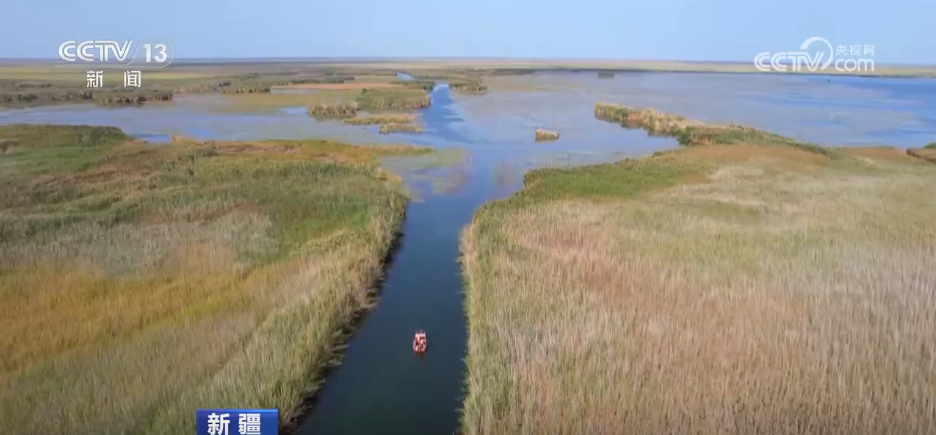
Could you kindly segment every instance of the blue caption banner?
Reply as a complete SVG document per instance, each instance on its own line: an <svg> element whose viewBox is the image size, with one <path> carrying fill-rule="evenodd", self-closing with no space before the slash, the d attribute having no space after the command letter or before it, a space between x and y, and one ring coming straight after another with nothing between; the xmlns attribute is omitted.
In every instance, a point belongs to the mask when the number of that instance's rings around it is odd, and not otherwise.
<svg viewBox="0 0 936 435"><path fill-rule="evenodd" d="M274 409L198 409L196 413L197 429L197 435L278 435L278 410Z"/></svg>

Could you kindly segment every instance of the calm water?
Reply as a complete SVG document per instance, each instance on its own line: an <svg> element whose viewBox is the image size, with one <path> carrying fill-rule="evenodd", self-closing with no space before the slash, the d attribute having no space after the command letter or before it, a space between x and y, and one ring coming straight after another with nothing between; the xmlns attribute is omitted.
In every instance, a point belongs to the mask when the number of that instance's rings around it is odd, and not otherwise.
<svg viewBox="0 0 936 435"><path fill-rule="evenodd" d="M304 108L285 108L270 114L215 113L204 110L203 97L186 97L172 104L113 109L90 106L72 106L0 111L0 123L20 122L113 125L152 142L166 141L171 133L204 139L244 140L278 138L330 137L358 142L405 142L465 150L443 167L416 169L398 160L387 164L399 170L420 199L409 205L402 240L389 269L377 307L365 317L349 341L342 364L330 373L298 431L303 434L443 434L455 432L463 384L466 335L458 251L460 231L483 202L507 196L521 187L522 172L538 166L566 166L620 159L675 146L671 139L654 138L593 119L593 103L603 101L653 107L703 120L749 124L800 139L827 144L916 146L936 140L936 81L929 80L724 74L626 73L609 80L587 73L542 73L535 77L509 78L498 84L520 83L516 91L499 91L483 96L454 96L444 84L432 92L433 105L421 112L425 134L378 135L375 128L348 127L335 122L318 122L305 115ZM414 330L426 329L430 346L426 356L414 356L409 346ZM560 141L536 144L532 132L539 127L556 130L562 135Z"/></svg>

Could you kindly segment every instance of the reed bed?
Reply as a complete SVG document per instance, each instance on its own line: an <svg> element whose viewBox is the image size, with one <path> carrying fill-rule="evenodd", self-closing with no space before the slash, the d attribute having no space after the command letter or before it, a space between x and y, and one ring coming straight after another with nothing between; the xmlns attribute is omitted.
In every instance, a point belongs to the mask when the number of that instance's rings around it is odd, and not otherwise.
<svg viewBox="0 0 936 435"><path fill-rule="evenodd" d="M461 93L470 94L482 94L488 92L488 87L479 81L473 80L461 80L457 81L448 82L451 89Z"/></svg>
<svg viewBox="0 0 936 435"><path fill-rule="evenodd" d="M408 147L358 147L330 141L204 142L185 141L155 146L131 140L115 127L9 125L0 127L0 138L14 144L0 160L0 348L0 420L11 434L141 433L164 434L190 433L195 429L193 409L204 407L279 408L284 425L290 422L303 398L318 389L323 368L335 362L336 347L355 316L372 304L371 291L402 218L407 199L398 178L379 170L376 159L383 155L424 154L427 149Z"/></svg>
<svg viewBox="0 0 936 435"><path fill-rule="evenodd" d="M95 102L102 105L115 105L138 104L154 101L172 101L173 92L164 90L147 90L133 91L111 90L68 90L52 89L33 92L10 92L0 93L0 105L16 107L44 105L62 103Z"/></svg>
<svg viewBox="0 0 936 435"><path fill-rule="evenodd" d="M401 80L394 82L395 84L406 87L420 89L426 92L430 92L436 87L436 82L432 80L420 80Z"/></svg>
<svg viewBox="0 0 936 435"><path fill-rule="evenodd" d="M936 181L936 167L913 159L893 158L898 153L866 153L859 156L785 144L771 136L748 134L752 141L722 145L700 144L636 160L572 169L546 169L527 172L521 193L482 206L461 237L469 330L467 394L462 413L463 434L551 433L564 434L672 433L687 434L926 434L936 427L936 224L936 197L928 193ZM657 120L645 115L650 125L700 125L691 121Z"/></svg>
<svg viewBox="0 0 936 435"><path fill-rule="evenodd" d="M325 103L321 103L308 108L308 114L313 116L326 117L341 117L356 116L360 106L356 101L347 101L349 102Z"/></svg>
<svg viewBox="0 0 936 435"><path fill-rule="evenodd" d="M42 81L27 79L0 79L0 106L23 107L55 104L103 101L103 104L137 104L148 101L169 101L171 94L190 93L252 94L269 93L272 87L308 84L339 84L356 80L352 75L325 75L317 72L311 75L288 72L266 72L234 75L224 74L217 76L196 76L189 78L173 78L172 74L158 73L145 81L143 90L132 90L123 88L118 74L105 74L104 89L88 89L83 82L76 80L63 80L57 76L56 80ZM149 88L151 79L155 87Z"/></svg>
<svg viewBox="0 0 936 435"><path fill-rule="evenodd" d="M392 124L405 124L415 122L417 118L416 115L410 114L391 114L389 115L377 115L351 118L343 121L345 124L352 125L369 125Z"/></svg>
<svg viewBox="0 0 936 435"><path fill-rule="evenodd" d="M123 105L142 104L147 102L162 101L171 101L173 97L172 91L148 90L141 90L139 91L107 91L94 93L94 97L97 103L103 105Z"/></svg>
<svg viewBox="0 0 936 435"><path fill-rule="evenodd" d="M553 141L559 139L559 132L550 131L542 129L537 129L535 132L535 141Z"/></svg>
<svg viewBox="0 0 936 435"><path fill-rule="evenodd" d="M356 100L362 109L367 110L407 110L425 108L431 106L431 100L427 92L421 89L403 88L381 88L377 89L363 89Z"/></svg>
<svg viewBox="0 0 936 435"><path fill-rule="evenodd" d="M424 131L424 129L422 126L413 124L405 123L392 123L390 124L384 124L380 126L379 133L382 134L388 134L398 132L420 133Z"/></svg>
<svg viewBox="0 0 936 435"><path fill-rule="evenodd" d="M834 157L842 154L837 149L799 141L772 133L746 126L734 124L709 124L675 115L663 113L654 109L635 108L609 103L595 103L594 116L598 119L619 123L624 127L630 129L643 129L651 135L675 137L680 145L687 146L712 145L727 145L747 143L753 143L768 146L793 147Z"/></svg>

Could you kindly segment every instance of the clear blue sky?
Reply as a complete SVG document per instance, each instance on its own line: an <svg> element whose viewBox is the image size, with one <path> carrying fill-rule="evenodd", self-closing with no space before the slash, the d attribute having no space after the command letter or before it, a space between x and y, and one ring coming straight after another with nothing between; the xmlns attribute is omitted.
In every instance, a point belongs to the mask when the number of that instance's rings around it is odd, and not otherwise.
<svg viewBox="0 0 936 435"><path fill-rule="evenodd" d="M885 2L865 0L587 0L565 1L543 0L478 0L468 1L394 0L146 0L0 0L0 58L56 58L58 45L65 40L168 38L175 44L176 58L235 57L384 57L405 56L658 59L750 61L760 51L798 50L800 43L811 36L822 36L835 45L874 44L876 62L936 64L936 34L932 26L936 11L936 0L890 0Z"/></svg>

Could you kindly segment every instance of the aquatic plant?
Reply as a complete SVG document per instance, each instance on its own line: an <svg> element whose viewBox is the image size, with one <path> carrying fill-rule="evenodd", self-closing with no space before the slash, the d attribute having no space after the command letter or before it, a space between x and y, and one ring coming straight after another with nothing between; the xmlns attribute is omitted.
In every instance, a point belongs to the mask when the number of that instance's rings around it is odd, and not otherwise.
<svg viewBox="0 0 936 435"><path fill-rule="evenodd" d="M118 91L98 91L93 93L93 97L98 104L107 105L122 105L141 104L152 101L171 101L173 97L172 91L150 90L128 91Z"/></svg>
<svg viewBox="0 0 936 435"><path fill-rule="evenodd" d="M18 91L0 92L0 105L7 106L26 106L50 104L69 102L85 102L93 99L94 92L88 90L56 90L25 92Z"/></svg>
<svg viewBox="0 0 936 435"><path fill-rule="evenodd" d="M353 116L359 111L359 104L355 101L351 101L347 102L327 103L321 103L308 108L308 115L327 117L336 117Z"/></svg>
<svg viewBox="0 0 936 435"><path fill-rule="evenodd" d="M407 87L420 89L426 92L430 92L436 87L436 82L432 80L400 80L393 83Z"/></svg>
<svg viewBox="0 0 936 435"><path fill-rule="evenodd" d="M535 141L551 141L559 139L559 133L552 131L545 130L541 129L537 129L535 132Z"/></svg>
<svg viewBox="0 0 936 435"><path fill-rule="evenodd" d="M936 343L936 237L936 198L926 187L936 185L936 167L882 153L881 157L837 158L801 146L778 146L798 142L747 129L727 128L731 137L706 137L718 143L684 147L645 158L570 169L543 169L527 172L521 193L483 205L462 235L465 306L468 322L467 389L460 426L464 434L549 433L579 434L658 433L729 434L811 434L825 432L860 435L927 433L935 425L932 343ZM670 133L697 126L695 122L638 111L631 114Z"/></svg>
<svg viewBox="0 0 936 435"><path fill-rule="evenodd" d="M461 80L457 81L452 81L448 83L451 89L461 93L474 94L479 94L488 92L488 87L484 85L479 81L471 80Z"/></svg>
<svg viewBox="0 0 936 435"><path fill-rule="evenodd" d="M599 71L597 75L599 79L600 78L614 78L616 74L614 71Z"/></svg>
<svg viewBox="0 0 936 435"><path fill-rule="evenodd" d="M0 158L0 327L0 420L11 433L77 434L94 432L179 434L194 428L193 408L204 404L279 408L283 424L289 423L301 401L319 387L323 368L333 363L343 334L361 311L372 305L371 292L403 215L406 199L399 178L378 169L378 156L429 152L424 148L397 146L358 147L331 141L287 141L145 144L112 127L31 125L0 125L0 138L17 143Z"/></svg>
<svg viewBox="0 0 936 435"><path fill-rule="evenodd" d="M406 123L392 123L390 124L384 124L380 126L379 133L382 134L389 134L395 132L403 132L420 133L424 131L423 127L418 125Z"/></svg>
<svg viewBox="0 0 936 435"><path fill-rule="evenodd" d="M387 115L375 115L371 116L350 118L343 121L345 124L352 125L364 125L387 124L401 124L412 123L417 119L416 115L410 114L391 114Z"/></svg>
<svg viewBox="0 0 936 435"><path fill-rule="evenodd" d="M758 144L776 146L794 147L834 157L842 155L839 150L796 140L750 127L733 124L707 124L679 116L662 113L654 109L633 108L616 104L599 102L595 104L594 114L597 119L619 123L624 127L630 129L643 129L653 136L666 136L675 137L681 146L711 145Z"/></svg>
<svg viewBox="0 0 936 435"><path fill-rule="evenodd" d="M356 100L362 109L367 110L395 110L418 109L431 106L431 100L427 92L421 89L403 88L364 88Z"/></svg>
<svg viewBox="0 0 936 435"><path fill-rule="evenodd" d="M273 83L237 83L239 84L220 87L217 90L222 93L238 94L247 93L266 93L270 92L271 88L277 84Z"/></svg>

